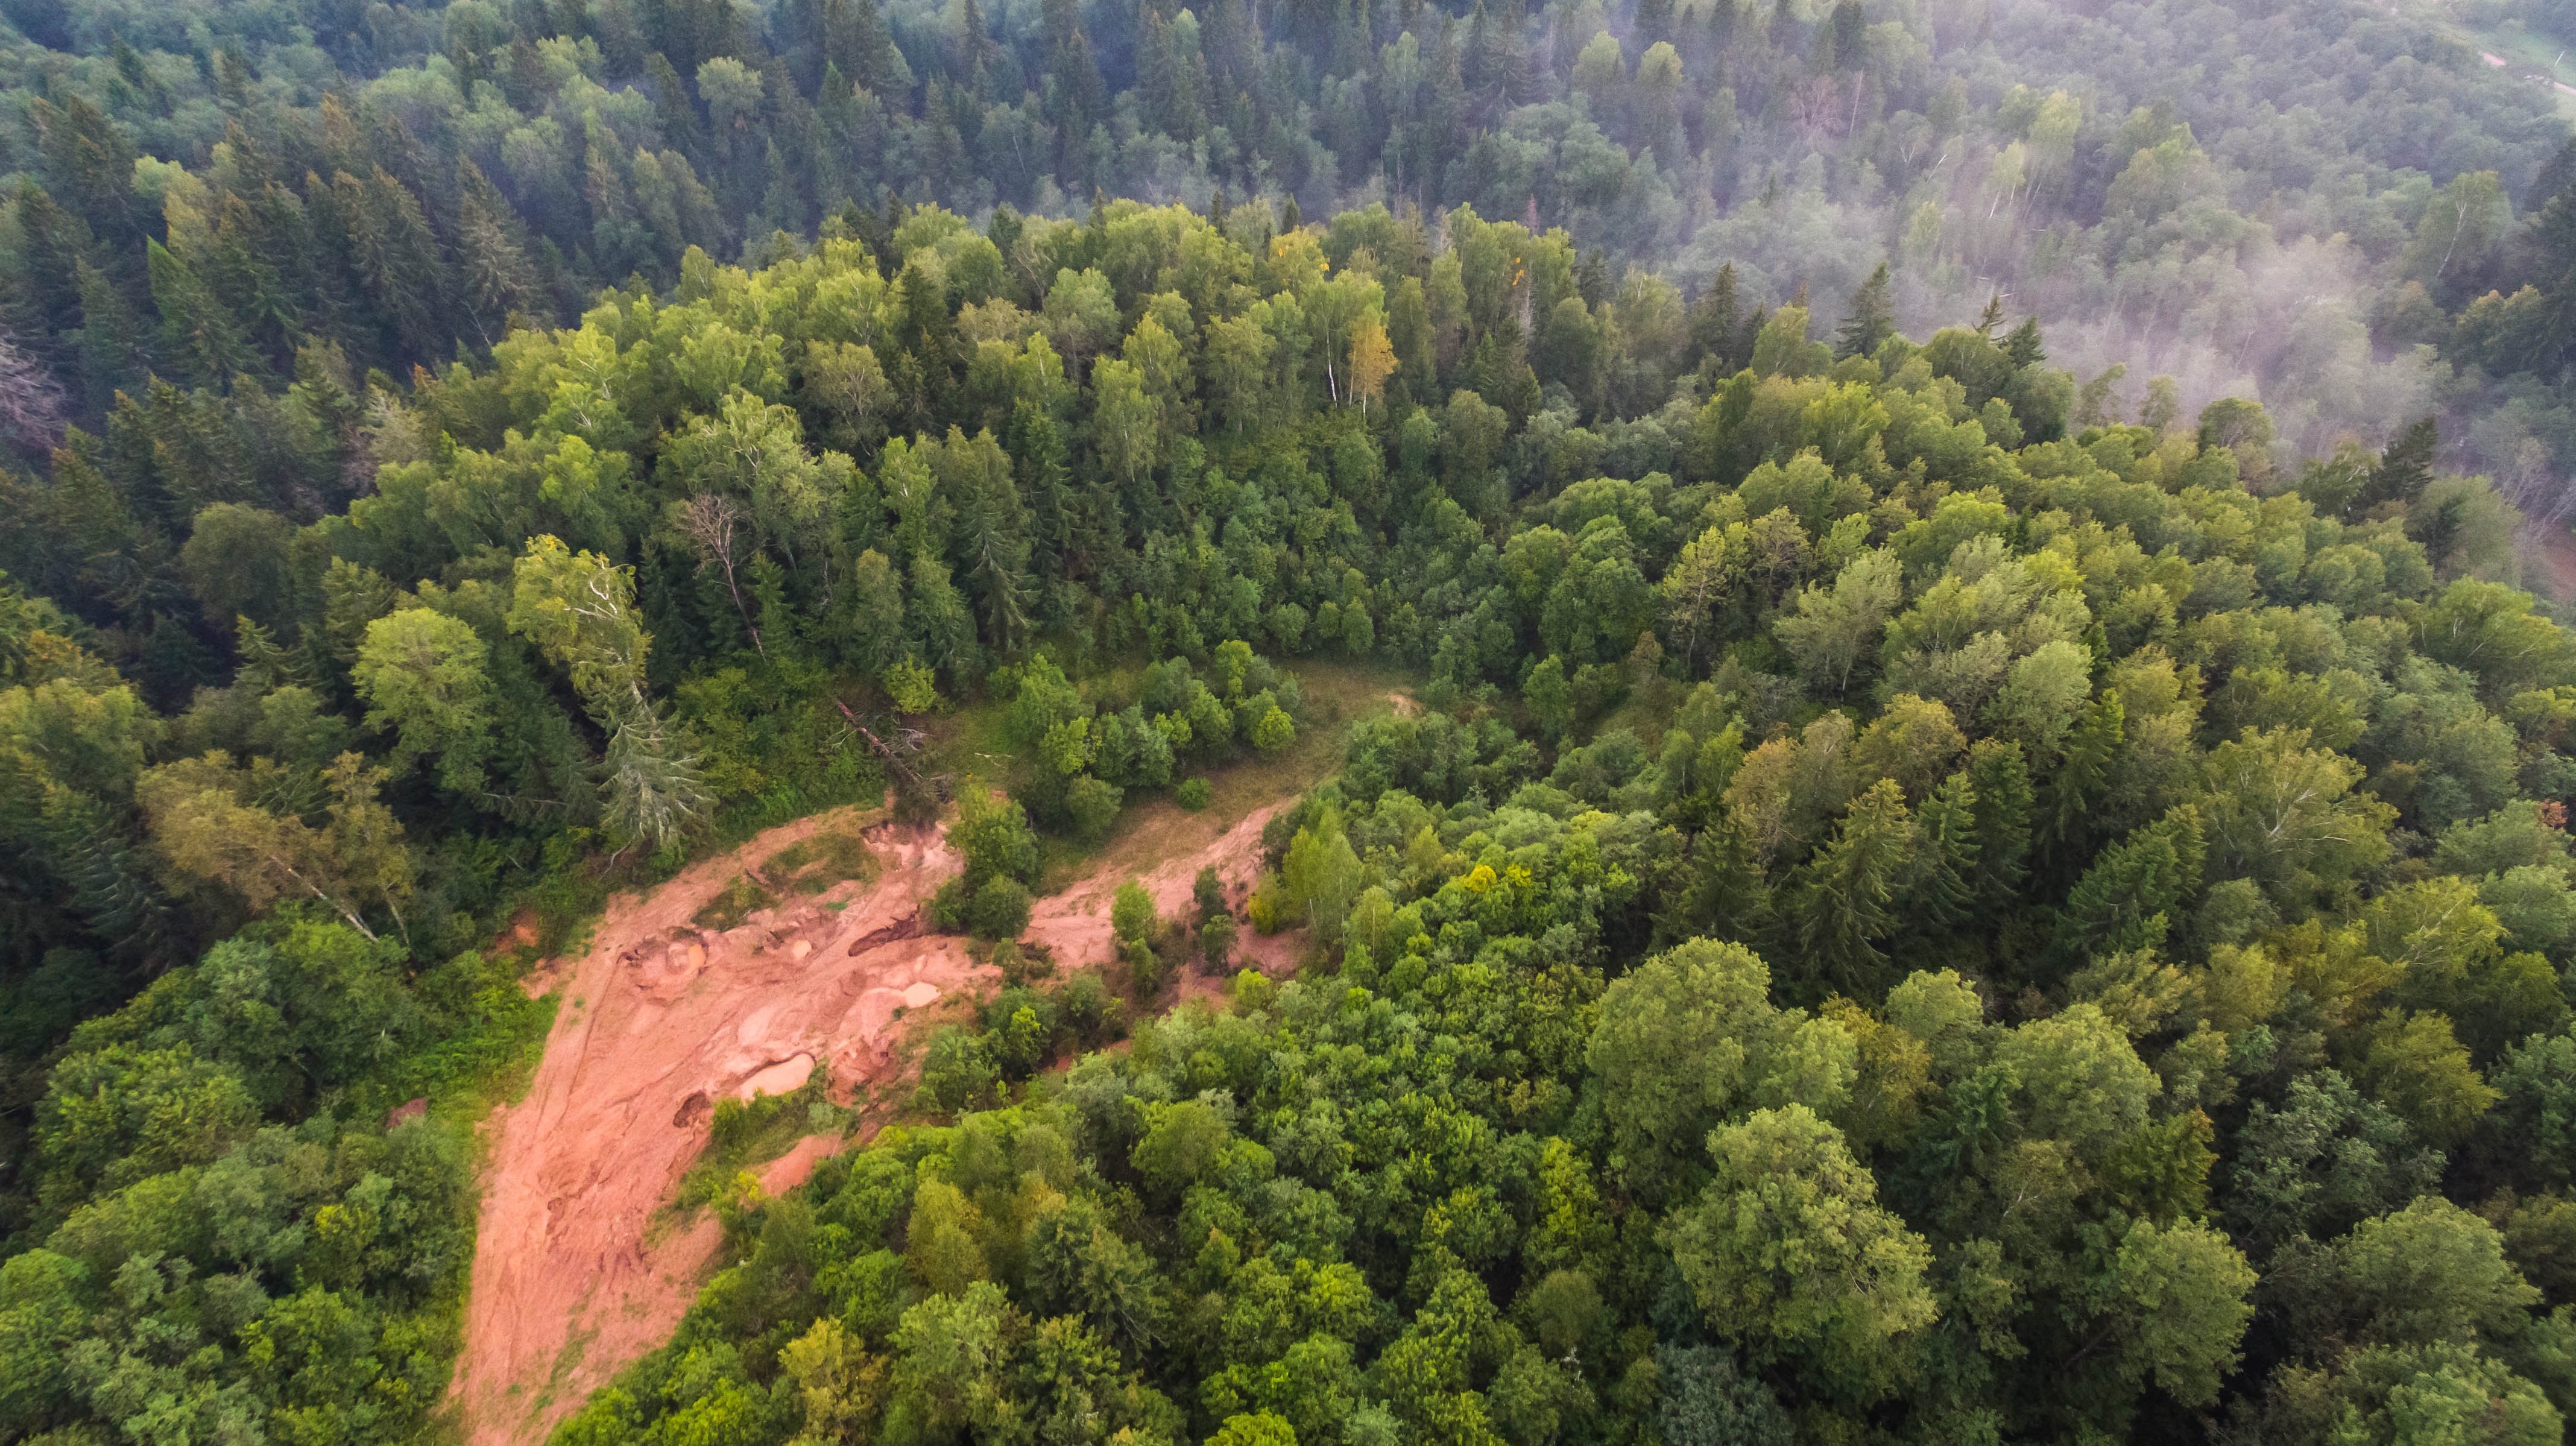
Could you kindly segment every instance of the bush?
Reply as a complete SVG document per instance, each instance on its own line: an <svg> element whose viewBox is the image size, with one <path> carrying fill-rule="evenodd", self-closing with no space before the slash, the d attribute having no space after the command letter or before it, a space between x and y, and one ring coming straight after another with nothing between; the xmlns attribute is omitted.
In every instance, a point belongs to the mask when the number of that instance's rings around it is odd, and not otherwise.
<svg viewBox="0 0 2576 1446"><path fill-rule="evenodd" d="M1236 939L1237 926L1233 916L1223 913L1217 913L1207 917L1198 930L1198 943L1206 971L1212 974L1222 974L1228 966Z"/></svg>
<svg viewBox="0 0 2576 1446"><path fill-rule="evenodd" d="M988 1097L997 1074L984 1041L961 1027L945 1025L932 1037L923 1067L919 1096L926 1105L950 1112L964 1110Z"/></svg>
<svg viewBox="0 0 2576 1446"><path fill-rule="evenodd" d="M1175 797L1182 807L1193 812L1205 809L1211 803L1211 790L1207 780L1202 777L1193 777L1183 781L1178 787Z"/></svg>
<svg viewBox="0 0 2576 1446"><path fill-rule="evenodd" d="M965 928L971 896L964 877L952 877L938 889L929 903L928 910L933 927L944 932L955 932Z"/></svg>
<svg viewBox="0 0 2576 1446"><path fill-rule="evenodd" d="M1098 973L1086 972L1075 976L1057 996L1062 1021L1084 1048L1094 1048L1123 1036L1126 1032L1125 1005L1109 993Z"/></svg>
<svg viewBox="0 0 2576 1446"><path fill-rule="evenodd" d="M1031 914L1032 899L1027 888L1014 879L1004 877L991 880L976 891L964 911L967 930L976 938L991 940L1014 939L1027 928Z"/></svg>
<svg viewBox="0 0 2576 1446"><path fill-rule="evenodd" d="M1160 990L1165 976L1164 962L1149 943L1143 940L1120 941L1117 947L1126 970L1131 991L1141 1001L1150 999Z"/></svg>
<svg viewBox="0 0 2576 1446"><path fill-rule="evenodd" d="M1254 747L1265 752L1277 752L1292 743L1296 735L1295 725L1289 714L1276 705L1265 712L1254 726L1251 737Z"/></svg>
<svg viewBox="0 0 2576 1446"><path fill-rule="evenodd" d="M1111 917L1114 936L1122 943L1149 942L1159 924L1158 912L1150 894L1132 877L1119 886L1114 895Z"/></svg>
<svg viewBox="0 0 2576 1446"><path fill-rule="evenodd" d="M1123 802L1123 790L1088 774L1071 780L1065 795L1065 808L1076 836L1086 842L1097 843L1106 837Z"/></svg>

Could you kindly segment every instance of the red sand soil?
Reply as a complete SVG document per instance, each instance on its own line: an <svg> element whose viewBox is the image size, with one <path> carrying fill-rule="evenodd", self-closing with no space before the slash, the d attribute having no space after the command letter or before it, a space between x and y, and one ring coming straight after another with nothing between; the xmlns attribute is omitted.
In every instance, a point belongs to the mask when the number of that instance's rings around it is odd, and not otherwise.
<svg viewBox="0 0 2576 1446"><path fill-rule="evenodd" d="M538 1440L625 1365L667 1339L717 1255L721 1233L705 1214L683 1228L651 1228L705 1144L714 1099L796 1089L819 1060L840 1088L886 1080L899 1071L899 1017L996 978L969 957L961 939L924 933L922 906L959 864L935 829L880 825L864 834L879 874L750 914L733 930L700 929L691 919L733 880L796 841L851 818L845 810L785 824L642 895L616 898L580 958L550 963L529 985L565 996L528 1095L494 1113L456 1393L468 1446L513 1446ZM1126 870L1107 868L1038 903L1027 938L1049 946L1059 969L1081 968L1110 958L1109 903ZM1213 864L1239 906L1258 867L1264 806L1205 845L1159 863L1140 877L1166 917L1186 912L1198 868ZM759 1172L765 1192L791 1189L842 1142L811 1136ZM1275 972L1294 962L1295 936L1262 939L1243 931L1245 961Z"/></svg>

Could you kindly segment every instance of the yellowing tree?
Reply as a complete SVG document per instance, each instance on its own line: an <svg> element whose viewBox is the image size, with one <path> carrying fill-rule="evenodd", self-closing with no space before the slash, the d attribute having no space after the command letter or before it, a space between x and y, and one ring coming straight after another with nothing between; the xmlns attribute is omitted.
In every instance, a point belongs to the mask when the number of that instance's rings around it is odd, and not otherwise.
<svg viewBox="0 0 2576 1446"><path fill-rule="evenodd" d="M1349 396L1365 410L1370 403L1382 395L1386 382L1397 371L1398 363L1384 326L1375 315L1362 320L1352 332L1349 345Z"/></svg>
<svg viewBox="0 0 2576 1446"><path fill-rule="evenodd" d="M372 941L377 936L364 917L367 907L380 906L402 927L401 905L412 893L415 876L400 824L374 794L386 775L355 753L341 753L323 776L331 798L319 827L290 812L273 812L260 802L276 766L263 758L245 769L220 750L146 771L135 789L160 852L180 874L224 887L257 912L284 898L308 898L323 904Z"/></svg>

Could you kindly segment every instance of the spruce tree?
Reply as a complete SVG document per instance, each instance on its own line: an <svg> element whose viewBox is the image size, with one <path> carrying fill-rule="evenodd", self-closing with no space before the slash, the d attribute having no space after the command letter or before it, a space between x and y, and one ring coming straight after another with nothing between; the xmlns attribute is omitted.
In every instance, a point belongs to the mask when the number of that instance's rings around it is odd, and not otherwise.
<svg viewBox="0 0 2576 1446"><path fill-rule="evenodd" d="M1850 310L1837 333L1835 355L1839 358L1873 355L1895 330L1892 308L1889 297L1890 269L1883 260L1853 296Z"/></svg>
<svg viewBox="0 0 2576 1446"><path fill-rule="evenodd" d="M2409 426L2383 453L2348 510L2359 512L2390 502L2411 502L2431 480L2439 438L2437 419L2428 415Z"/></svg>
<svg viewBox="0 0 2576 1446"><path fill-rule="evenodd" d="M2034 316L2027 318L2010 333L2003 344L2006 355L2015 369L2039 364L2047 360L2038 323Z"/></svg>
<svg viewBox="0 0 2576 1446"><path fill-rule="evenodd" d="M1877 993L1886 958L1877 945L1896 930L1897 889L1915 856L1915 824L1904 802L1902 788L1892 779L1881 779L1852 803L1833 839L1800 869L1790 885L1791 909L1800 946L1831 990L1867 996Z"/></svg>
<svg viewBox="0 0 2576 1446"><path fill-rule="evenodd" d="M1688 359L1696 365L1714 364L1717 371L1734 371L1740 319L1736 271L1732 261L1722 264L1709 284L1693 302L1688 315Z"/></svg>

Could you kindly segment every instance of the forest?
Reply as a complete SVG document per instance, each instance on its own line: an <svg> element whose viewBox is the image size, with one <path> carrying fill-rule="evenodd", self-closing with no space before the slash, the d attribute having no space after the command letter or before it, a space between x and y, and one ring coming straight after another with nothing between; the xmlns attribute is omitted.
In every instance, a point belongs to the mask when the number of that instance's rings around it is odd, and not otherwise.
<svg viewBox="0 0 2576 1446"><path fill-rule="evenodd" d="M2420 19L2353 4L1705 3L1294 6L541 0L0 1L0 1440L66 1445L445 1440L476 1211L476 1120L526 1076L562 1002L520 985L619 889L649 886L766 826L878 799L963 859L927 910L1005 981L920 1048L918 1089L881 1131L774 1198L740 1178L713 1192L724 1258L676 1333L558 1427L557 1442L1059 1446L1728 1446L1741 1442L2556 1443L2576 1394L2576 639L2524 584L2523 542L2563 532L2576 445L2576 145L2550 103ZM1339 726L1337 769L1269 822L1260 884L1239 908L1211 881L1179 915L1122 890L1107 968L1020 951L1044 859L1116 839L1141 800L1205 807L1211 779ZM1341 725L1308 704L1302 668L1394 670L1419 708ZM901 740L980 719L1002 750L980 774L934 777ZM1288 976L1239 969L1242 936L1289 934L1304 962Z"/></svg>

